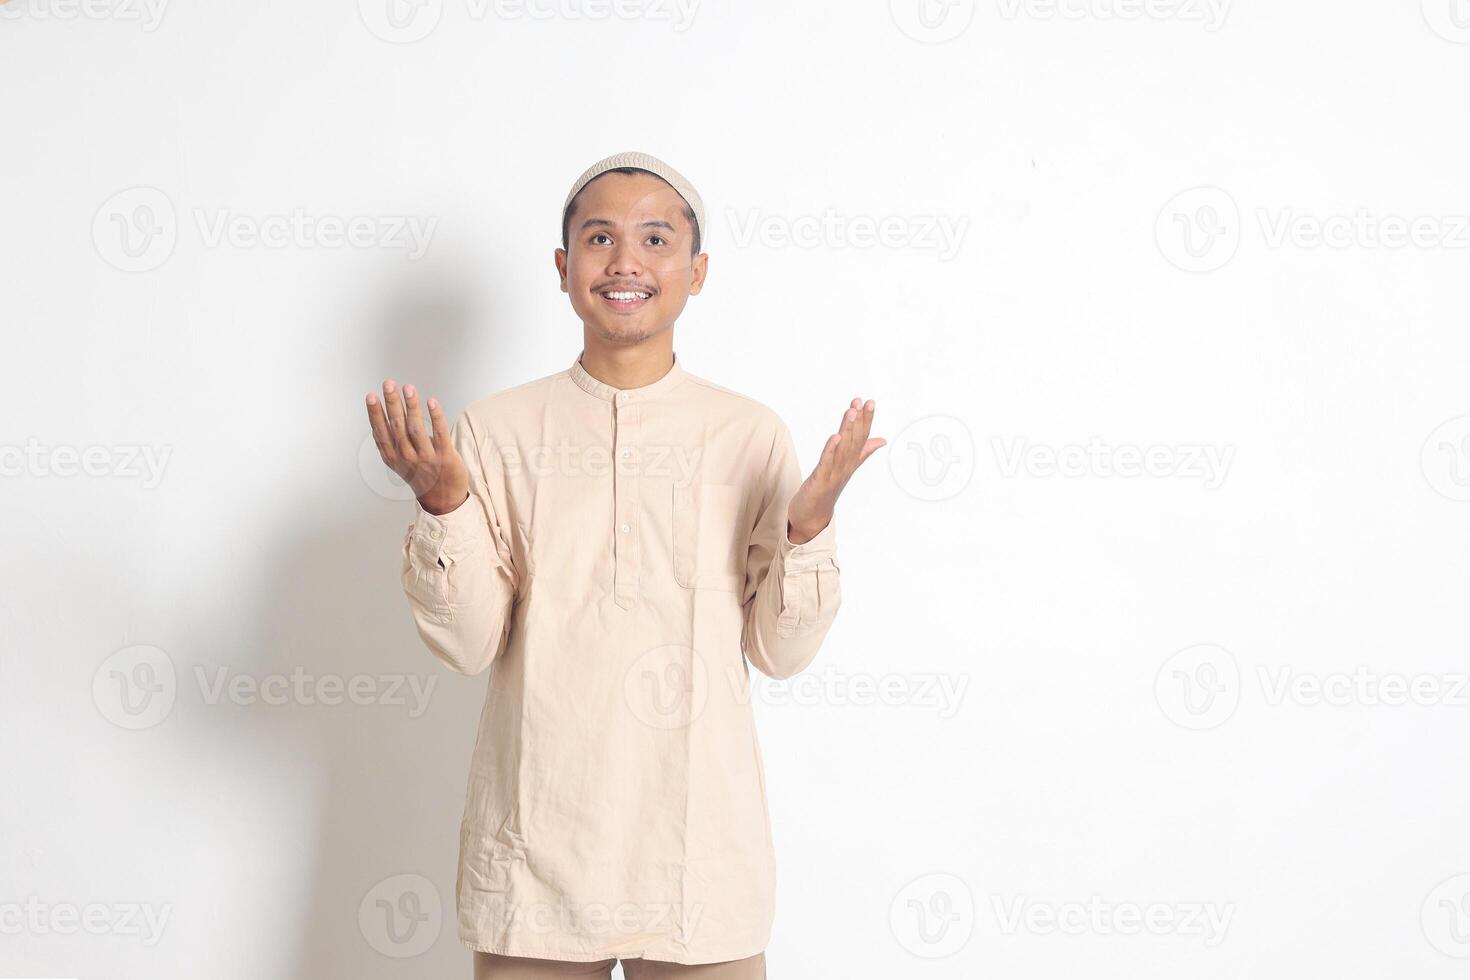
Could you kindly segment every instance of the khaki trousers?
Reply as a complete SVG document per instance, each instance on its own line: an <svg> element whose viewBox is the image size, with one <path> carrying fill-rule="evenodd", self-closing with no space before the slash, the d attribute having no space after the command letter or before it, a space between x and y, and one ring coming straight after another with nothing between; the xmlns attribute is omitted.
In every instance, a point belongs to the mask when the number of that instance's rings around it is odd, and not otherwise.
<svg viewBox="0 0 1470 980"><path fill-rule="evenodd" d="M617 961L613 959L590 962L576 962L506 956L475 951L474 980L548 980L552 978L575 977L608 980ZM764 952L745 959L709 964L686 965L636 958L621 960L625 980L766 980Z"/></svg>

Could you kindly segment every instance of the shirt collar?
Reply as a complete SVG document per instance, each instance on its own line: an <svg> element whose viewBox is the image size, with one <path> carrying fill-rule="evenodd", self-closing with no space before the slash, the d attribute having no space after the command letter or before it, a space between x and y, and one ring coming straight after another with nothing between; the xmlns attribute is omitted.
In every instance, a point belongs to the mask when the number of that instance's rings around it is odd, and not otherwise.
<svg viewBox="0 0 1470 980"><path fill-rule="evenodd" d="M648 400L665 394L685 380L686 374L674 352L672 366L663 376L647 385L629 389L618 389L599 380L588 373L581 363L583 351L578 354L568 372L573 382L589 394L607 401L616 400L620 403Z"/></svg>

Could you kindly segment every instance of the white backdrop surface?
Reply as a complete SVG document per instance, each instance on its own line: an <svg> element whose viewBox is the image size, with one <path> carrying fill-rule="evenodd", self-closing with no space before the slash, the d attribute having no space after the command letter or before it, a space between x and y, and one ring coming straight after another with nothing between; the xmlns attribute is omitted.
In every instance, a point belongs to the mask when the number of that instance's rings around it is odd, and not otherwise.
<svg viewBox="0 0 1470 980"><path fill-rule="evenodd" d="M451 0L214 4L165 0L13 0L1 7L0 191L0 470L0 977L135 978L468 977L452 914L457 821L485 680L445 672L417 642L397 580L398 546L413 509L372 458L360 400L386 375L414 382L457 410L473 398L568 366L582 336L551 263L564 191L591 161L625 148L652 151L693 179L710 212L710 281L678 323L675 346L689 370L769 403L789 421L808 467L850 397L874 397L885 447L858 473L838 507L845 604L817 662L802 676L755 687L780 869L772 978L1460 978L1470 957L1470 650L1470 334L1465 330L1470 233L1470 11L1461 0L1401 4L1203 0L903 0L844 3Z"/></svg>

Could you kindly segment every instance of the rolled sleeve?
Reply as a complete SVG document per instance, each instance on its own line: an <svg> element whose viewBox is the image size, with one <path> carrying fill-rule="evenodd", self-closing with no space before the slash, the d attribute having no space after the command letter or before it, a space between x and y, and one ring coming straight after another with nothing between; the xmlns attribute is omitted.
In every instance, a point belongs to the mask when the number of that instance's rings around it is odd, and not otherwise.
<svg viewBox="0 0 1470 980"><path fill-rule="evenodd" d="M479 508L472 493L458 508L443 515L434 515L426 511L415 501L416 519L408 529L406 544L424 566L447 567L450 563L478 551L488 539L488 528L485 521L477 519L475 511Z"/></svg>
<svg viewBox="0 0 1470 980"><path fill-rule="evenodd" d="M746 594L742 646L748 661L764 674L780 680L800 672L815 658L841 604L840 569L836 559L835 518L810 540L796 545L788 538L788 505L802 478L791 434L784 424L778 425L767 470L766 491L748 551Z"/></svg>
<svg viewBox="0 0 1470 980"><path fill-rule="evenodd" d="M454 510L436 517L415 502L416 516L405 532L402 550L401 581L419 634L432 654L456 672L475 675L488 667L505 648L516 590L516 577L510 550L489 481L502 479L499 470L486 471L469 418L461 415L451 433L469 474L469 497Z"/></svg>

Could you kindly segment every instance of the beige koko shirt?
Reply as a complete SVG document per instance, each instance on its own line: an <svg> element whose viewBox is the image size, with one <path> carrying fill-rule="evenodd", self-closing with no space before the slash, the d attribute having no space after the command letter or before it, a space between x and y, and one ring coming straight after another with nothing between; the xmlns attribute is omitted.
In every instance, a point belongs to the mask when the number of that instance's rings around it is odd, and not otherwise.
<svg viewBox="0 0 1470 980"><path fill-rule="evenodd" d="M474 675L493 665L479 726L461 828L457 896L460 941L474 949L509 955L585 961L615 957L699 963L745 958L766 949L774 913L774 862L761 753L753 723L748 663L775 679L791 676L811 663L840 605L833 526L797 546L786 537L787 503L803 479L789 429L769 407L672 366L662 378L644 387L620 391L588 375L579 356L570 369L485 397L454 422L452 436L469 469L471 498L443 518L419 511L404 540L402 579L420 635L432 653L455 671Z"/></svg>

